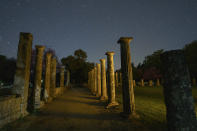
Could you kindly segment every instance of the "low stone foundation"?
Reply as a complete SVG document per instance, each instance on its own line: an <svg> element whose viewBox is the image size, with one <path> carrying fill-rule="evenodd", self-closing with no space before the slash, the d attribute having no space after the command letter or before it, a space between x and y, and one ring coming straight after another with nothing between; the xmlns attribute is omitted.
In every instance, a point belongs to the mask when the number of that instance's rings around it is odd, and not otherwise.
<svg viewBox="0 0 197 131"><path fill-rule="evenodd" d="M21 106L20 108L21 102L21 97L17 97L16 95L10 95L6 96L1 96L0 99L0 128L4 125L15 120L16 120L21 117Z"/></svg>

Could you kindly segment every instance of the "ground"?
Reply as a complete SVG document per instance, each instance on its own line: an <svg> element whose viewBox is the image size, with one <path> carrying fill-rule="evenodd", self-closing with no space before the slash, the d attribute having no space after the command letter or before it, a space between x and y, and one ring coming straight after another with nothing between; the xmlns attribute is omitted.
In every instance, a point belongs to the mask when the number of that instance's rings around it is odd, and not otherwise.
<svg viewBox="0 0 197 131"><path fill-rule="evenodd" d="M47 131L59 131L63 130L76 131L80 130L107 131L117 130L126 131L163 131L167 130L166 125L166 110L164 102L163 91L163 87L135 87L135 94L136 110L140 117L139 119L125 120L119 116L122 109L122 97L121 88L116 88L116 99L120 104L119 108L109 110L104 108L106 103L99 101L97 97L93 96L87 88L79 88L72 88L66 91L63 95L58 97L50 103L45 105L42 109L24 118L18 120L5 126L2 130L5 131L38 131L42 130ZM197 87L193 87L192 92L194 97L196 113L197 111Z"/></svg>
<svg viewBox="0 0 197 131"><path fill-rule="evenodd" d="M2 130L5 131L7 130L12 131L38 131L42 130L53 131L70 130L68 131L83 130L88 130L97 131L104 130L108 131L115 130L127 131L128 130L143 131L148 131L147 127L145 127L141 121L136 119L130 120L125 120L120 117L119 109L121 108L110 110L105 109L105 103L99 101L96 97L91 95L90 91L86 88L82 88L78 87L79 88L73 88L69 89L66 93L61 96L57 97L54 101L46 105L40 110L36 112L9 124L5 126Z"/></svg>

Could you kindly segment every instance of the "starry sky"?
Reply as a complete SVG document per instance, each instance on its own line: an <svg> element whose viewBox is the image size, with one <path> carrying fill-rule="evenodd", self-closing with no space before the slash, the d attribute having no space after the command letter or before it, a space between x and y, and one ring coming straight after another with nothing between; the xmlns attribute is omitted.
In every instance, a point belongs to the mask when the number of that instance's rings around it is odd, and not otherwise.
<svg viewBox="0 0 197 131"><path fill-rule="evenodd" d="M193 40L197 40L197 0L0 0L0 54L16 58L20 31L21 32L28 32L32 33L34 38L33 43L33 47L37 44L44 45L48 48L54 48L59 59L72 54L75 50L80 48L87 52L88 58L87 60L91 62L99 62L99 58L106 58L105 52L110 51L115 51L114 61L116 69L120 67L120 46L116 41L122 36L131 36L135 38L131 43L131 50L132 60L136 65L144 60L144 57L151 54L158 49L170 50L183 48L185 44L192 42Z"/></svg>

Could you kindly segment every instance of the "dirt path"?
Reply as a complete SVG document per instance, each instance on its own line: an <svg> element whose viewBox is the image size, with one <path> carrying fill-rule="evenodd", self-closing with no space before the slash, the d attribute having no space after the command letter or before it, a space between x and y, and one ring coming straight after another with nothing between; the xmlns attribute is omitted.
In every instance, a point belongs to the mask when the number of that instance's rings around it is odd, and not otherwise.
<svg viewBox="0 0 197 131"><path fill-rule="evenodd" d="M105 103L101 103L97 98L91 95L88 89L82 88L73 88L69 90L62 96L56 98L55 100L48 104L39 111L15 122L9 124L2 130L16 131L20 130L25 131L42 131L40 130L49 131L56 131L67 130L71 131L80 130L88 130L96 131L105 130L109 131L114 130L122 130L120 131L127 130L144 130L142 126L139 122L135 122L123 120L120 116L118 112L112 112L104 108Z"/></svg>

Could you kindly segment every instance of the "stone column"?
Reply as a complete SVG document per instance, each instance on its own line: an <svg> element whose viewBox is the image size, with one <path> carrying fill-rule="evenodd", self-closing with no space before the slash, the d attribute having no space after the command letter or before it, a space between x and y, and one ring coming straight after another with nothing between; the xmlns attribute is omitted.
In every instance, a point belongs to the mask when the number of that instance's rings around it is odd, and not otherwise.
<svg viewBox="0 0 197 131"><path fill-rule="evenodd" d="M46 62L45 77L45 86L44 97L45 101L49 101L48 100L50 93L50 84L51 70L51 58L52 54L51 53L47 53L46 56Z"/></svg>
<svg viewBox="0 0 197 131"><path fill-rule="evenodd" d="M192 85L195 86L196 86L196 79L194 77L192 80Z"/></svg>
<svg viewBox="0 0 197 131"><path fill-rule="evenodd" d="M100 59L101 65L101 86L102 90L100 91L102 91L100 100L104 100L103 101L108 99L106 85L106 74L105 63L105 59Z"/></svg>
<svg viewBox="0 0 197 131"><path fill-rule="evenodd" d="M119 82L118 79L118 72L115 72L115 87L118 87Z"/></svg>
<svg viewBox="0 0 197 131"><path fill-rule="evenodd" d="M144 79L141 79L141 86L144 87Z"/></svg>
<svg viewBox="0 0 197 131"><path fill-rule="evenodd" d="M159 86L160 86L160 81L158 77L157 80L156 85Z"/></svg>
<svg viewBox="0 0 197 131"><path fill-rule="evenodd" d="M99 63L96 64L97 68L97 95L95 96L100 97L101 95L101 68Z"/></svg>
<svg viewBox="0 0 197 131"><path fill-rule="evenodd" d="M135 109L134 88L133 90L133 78L131 62L130 45L130 43L133 38L131 37L121 37L118 41L119 44L120 42L121 54L121 65L122 79L122 83L123 101L123 115L128 118L133 117L137 117Z"/></svg>
<svg viewBox="0 0 197 131"><path fill-rule="evenodd" d="M174 51L169 51L165 52L161 55L161 59L163 67L162 71L163 73L164 85L164 95L167 114L166 112L168 130L171 131L195 131L197 130L196 125L196 116L193 97L192 98L192 93L191 82L189 73L187 65L185 59L184 54L182 50L172 50Z"/></svg>
<svg viewBox="0 0 197 131"><path fill-rule="evenodd" d="M95 77L94 72L94 67L91 72L91 92L94 96L94 92L95 82L94 77L95 79L94 75Z"/></svg>
<svg viewBox="0 0 197 131"><path fill-rule="evenodd" d="M70 83L70 71L67 69L66 73L67 77L66 86L68 87Z"/></svg>
<svg viewBox="0 0 197 131"><path fill-rule="evenodd" d="M42 68L43 54L45 47L40 45L37 45L35 46L36 50L36 60L35 75L34 83L33 94L33 109L36 110L34 109L39 109L41 106L41 97L40 99L41 93L41 88L42 72Z"/></svg>
<svg viewBox="0 0 197 131"><path fill-rule="evenodd" d="M151 80L149 80L149 86L152 87L153 85L153 81Z"/></svg>
<svg viewBox="0 0 197 131"><path fill-rule="evenodd" d="M133 87L136 87L136 82L137 81L133 80Z"/></svg>
<svg viewBox="0 0 197 131"><path fill-rule="evenodd" d="M123 73L119 72L120 83L120 87L122 87L122 74Z"/></svg>
<svg viewBox="0 0 197 131"><path fill-rule="evenodd" d="M93 95L96 95L97 93L97 67L95 65L94 70L94 86Z"/></svg>
<svg viewBox="0 0 197 131"><path fill-rule="evenodd" d="M114 65L113 58L114 52L108 52L106 53L107 57L107 61L108 73L108 82L109 82L108 84L109 88L108 86L109 90L108 94L109 100L109 104L107 105L107 109L108 108L119 105L117 101L116 103L115 96L115 84L114 69Z"/></svg>
<svg viewBox="0 0 197 131"><path fill-rule="evenodd" d="M51 71L51 82L50 95L51 93L50 97L55 97L56 81L56 58L54 57L52 58Z"/></svg>
<svg viewBox="0 0 197 131"><path fill-rule="evenodd" d="M30 73L31 58L32 50L32 42L33 38L32 34L28 33L22 33L21 31L20 36L20 38L18 46L17 60L16 63L16 70L14 78L14 82L12 92L14 94L20 95L21 97L21 115L24 116L28 114L27 112L28 94L29 83Z"/></svg>
<svg viewBox="0 0 197 131"><path fill-rule="evenodd" d="M60 69L60 87L64 87L64 76L65 66L61 66Z"/></svg>

